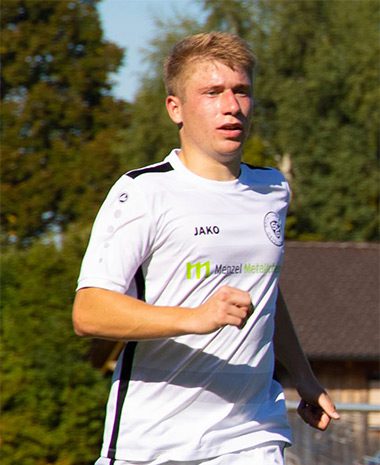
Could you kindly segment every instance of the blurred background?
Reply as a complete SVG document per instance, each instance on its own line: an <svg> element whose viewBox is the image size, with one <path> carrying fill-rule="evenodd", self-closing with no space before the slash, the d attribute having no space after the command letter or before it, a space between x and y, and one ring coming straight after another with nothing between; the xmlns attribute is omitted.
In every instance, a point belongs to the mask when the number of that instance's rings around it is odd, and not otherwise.
<svg viewBox="0 0 380 465"><path fill-rule="evenodd" d="M99 454L105 406L114 361L120 349L119 345L79 339L72 333L71 310L79 268L96 212L112 184L127 170L162 160L178 142L176 128L166 115L161 62L175 42L186 35L202 31L219 30L235 32L248 41L260 62L255 78L255 112L251 135L246 145L245 161L254 165L279 167L288 179L294 192L286 230L288 242L282 286L303 344L315 370L342 410L342 420L322 434L304 426L294 413L297 397L284 371L277 366L277 374L286 390L295 443L286 455L288 465L374 465L380 463L379 264L380 1L369 0L1 0L1 7L1 268L1 401L0 458L3 465L91 465Z"/></svg>

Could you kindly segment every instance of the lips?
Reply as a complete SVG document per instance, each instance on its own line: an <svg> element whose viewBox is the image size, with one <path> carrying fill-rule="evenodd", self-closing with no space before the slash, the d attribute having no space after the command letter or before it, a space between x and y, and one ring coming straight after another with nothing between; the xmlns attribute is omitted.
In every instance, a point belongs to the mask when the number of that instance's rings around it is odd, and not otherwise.
<svg viewBox="0 0 380 465"><path fill-rule="evenodd" d="M223 134L224 136L225 137L235 139L235 138L239 138L242 136L244 128L242 123L238 122L234 123L226 123L217 128L219 132Z"/></svg>
<svg viewBox="0 0 380 465"><path fill-rule="evenodd" d="M241 130L243 130L243 125L240 123L226 123L218 128L218 129L230 131Z"/></svg>

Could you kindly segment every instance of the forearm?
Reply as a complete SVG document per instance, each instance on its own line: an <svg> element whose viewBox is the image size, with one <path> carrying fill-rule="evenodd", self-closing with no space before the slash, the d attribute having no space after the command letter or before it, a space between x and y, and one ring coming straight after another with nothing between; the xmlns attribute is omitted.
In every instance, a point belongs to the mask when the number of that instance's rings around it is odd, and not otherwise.
<svg viewBox="0 0 380 465"><path fill-rule="evenodd" d="M279 292L276 311L274 340L276 357L289 373L296 388L301 398L301 402L297 410L299 414L307 424L321 430L325 430L329 425L331 418L339 420L339 416L331 399L314 375L306 356L301 346L281 292Z"/></svg>
<svg viewBox="0 0 380 465"><path fill-rule="evenodd" d="M213 332L227 325L243 327L252 312L252 307L249 293L227 286L221 286L207 301L195 308L172 306L155 306L116 292L98 288L85 288L78 291L74 304L73 313L73 322L75 331L78 335L119 340L130 340L153 339L178 336L188 334L205 334Z"/></svg>
<svg viewBox="0 0 380 465"><path fill-rule="evenodd" d="M277 303L275 322L275 331L274 340L275 354L277 359L285 368L288 372L296 388L305 380L315 379L308 360L302 348L300 343L283 297L280 291L279 292Z"/></svg>
<svg viewBox="0 0 380 465"><path fill-rule="evenodd" d="M123 294L99 288L85 288L78 291L75 299L73 311L73 322L75 331L78 335L120 340L130 340L151 339L175 336L186 334L186 319L189 318L190 309L177 307L157 307Z"/></svg>

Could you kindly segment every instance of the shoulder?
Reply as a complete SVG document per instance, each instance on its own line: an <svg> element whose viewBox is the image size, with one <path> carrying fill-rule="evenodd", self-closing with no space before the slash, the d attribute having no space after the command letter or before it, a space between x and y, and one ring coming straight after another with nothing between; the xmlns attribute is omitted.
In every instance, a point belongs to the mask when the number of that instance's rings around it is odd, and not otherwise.
<svg viewBox="0 0 380 465"><path fill-rule="evenodd" d="M154 164L143 167L129 171L124 175L133 179L146 179L146 176L150 176L152 179L152 175L158 177L173 170L172 166L168 161L164 161L159 163Z"/></svg>
<svg viewBox="0 0 380 465"><path fill-rule="evenodd" d="M128 171L122 177L124 185L128 185L130 189L136 190L147 195L150 193L156 193L163 190L170 182L173 177L174 169L172 165L168 161L164 160L164 161Z"/></svg>
<svg viewBox="0 0 380 465"><path fill-rule="evenodd" d="M154 203L161 197L160 193L164 192L170 181L167 175L172 172L174 172L173 168L169 162L163 162L150 165L137 169L131 170L123 174L114 184L111 188L107 196L105 203L106 205L117 204L122 204L123 207L130 209L135 205L142 209L152 208L152 203Z"/></svg>

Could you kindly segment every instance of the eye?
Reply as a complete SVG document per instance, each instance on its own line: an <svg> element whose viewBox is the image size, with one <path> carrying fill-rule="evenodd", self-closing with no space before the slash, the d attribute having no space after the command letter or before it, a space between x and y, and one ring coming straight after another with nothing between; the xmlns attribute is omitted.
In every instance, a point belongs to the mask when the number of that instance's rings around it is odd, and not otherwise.
<svg viewBox="0 0 380 465"><path fill-rule="evenodd" d="M206 95L215 96L219 94L219 91L214 89L211 89L206 92L208 94Z"/></svg>
<svg viewBox="0 0 380 465"><path fill-rule="evenodd" d="M211 87L209 88L205 88L204 93L205 95L212 96L216 96L220 94L220 93L224 90L218 87Z"/></svg>
<svg viewBox="0 0 380 465"><path fill-rule="evenodd" d="M245 96L246 97L250 97L251 95L251 89L249 88L244 87L240 87L234 90L235 95Z"/></svg>

